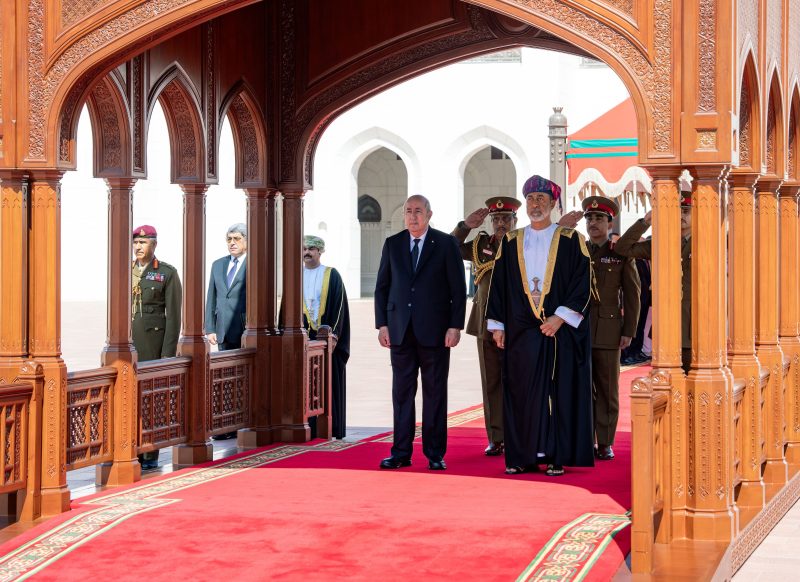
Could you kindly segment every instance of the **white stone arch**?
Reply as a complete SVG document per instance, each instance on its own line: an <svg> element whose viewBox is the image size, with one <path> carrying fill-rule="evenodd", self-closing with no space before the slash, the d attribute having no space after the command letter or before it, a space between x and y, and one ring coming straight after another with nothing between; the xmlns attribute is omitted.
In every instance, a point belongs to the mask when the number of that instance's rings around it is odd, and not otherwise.
<svg viewBox="0 0 800 582"><path fill-rule="evenodd" d="M358 190L358 175L360 167L368 156L383 147L403 159L407 174L408 194L421 191L421 163L418 153L403 137L382 127L370 127L351 137L337 148L337 183L343 186L335 201L338 208L332 207L333 199L322 205L326 212L343 217L347 225L346 229L348 240L342 242L342 248L337 265L342 265L349 296L361 297L361 232L357 214ZM392 215L395 208L388 208L384 210L384 224ZM341 212L344 205L346 212Z"/></svg>
<svg viewBox="0 0 800 582"><path fill-rule="evenodd" d="M530 163L524 149L519 142L508 134L494 127L483 125L474 128L462 134L453 141L446 151L443 160L443 167L452 168L455 173L450 199L458 216L463 216L465 210L463 206L464 178L467 165L476 153L489 146L493 146L503 151L512 161L516 174L516 185L514 196L521 199L521 189L524 182L531 174Z"/></svg>

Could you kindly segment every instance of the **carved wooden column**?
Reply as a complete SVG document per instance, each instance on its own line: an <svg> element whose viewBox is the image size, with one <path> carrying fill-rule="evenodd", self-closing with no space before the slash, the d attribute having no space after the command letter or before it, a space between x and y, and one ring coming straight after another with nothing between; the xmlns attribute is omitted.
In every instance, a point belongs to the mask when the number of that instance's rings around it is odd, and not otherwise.
<svg viewBox="0 0 800 582"><path fill-rule="evenodd" d="M178 355L192 357L187 389L188 414L187 423L187 443L173 447L173 465L188 466L211 460L213 456L213 448L208 438L207 425L209 382L210 347L204 332L205 266L205 220L206 184L181 184L184 194L183 297L182 324L183 331L178 344Z"/></svg>
<svg viewBox="0 0 800 582"><path fill-rule="evenodd" d="M285 190L283 192L283 289L281 309L284 323L279 348L272 351L272 384L275 388L272 394L271 407L273 440L288 442L304 442L310 439L310 430L304 419L306 381L304 377L307 342L307 334L302 325L302 261L303 205L304 190Z"/></svg>
<svg viewBox="0 0 800 582"><path fill-rule="evenodd" d="M742 411L743 421L747 429L742 442L741 465L742 481L737 500L744 521L763 507L765 500L765 490L761 475L761 441L762 435L760 365L756 356L755 335L756 308L755 277L755 186L759 174L749 173L735 173L731 175L732 193L729 205L729 231L728 235L729 253L728 281L729 305L729 332L730 338L729 363L734 377L744 379L746 385Z"/></svg>
<svg viewBox="0 0 800 582"><path fill-rule="evenodd" d="M42 481L42 436L44 429L42 422L42 403L44 387L44 373L42 367L34 361L25 361L19 369L19 379L30 383L33 387L28 417L27 454L27 485L25 490L17 492L17 515L20 521L33 521L42 515L41 491Z"/></svg>
<svg viewBox="0 0 800 582"><path fill-rule="evenodd" d="M768 500L787 481L788 475L783 449L783 424L784 404L783 381L783 352L778 342L779 267L778 246L779 242L778 196L781 180L762 178L757 185L758 196L757 265L757 283L756 338L757 356L761 365L770 371L769 382L765 399L764 433L766 448L766 462L763 475Z"/></svg>
<svg viewBox="0 0 800 582"><path fill-rule="evenodd" d="M42 446L44 458L42 472L42 515L53 515L69 510L70 494L66 485L67 371L61 353L61 228L60 181L62 173L58 171L42 170L31 174L29 262L28 313L30 325L30 358L42 367L44 376L43 419L44 432Z"/></svg>
<svg viewBox="0 0 800 582"><path fill-rule="evenodd" d="M137 356L131 340L131 247L133 188L136 180L132 178L107 178L106 182L109 189L108 222L107 341L101 356L102 364L116 368L117 375L113 390L113 461L96 466L96 482L103 485L121 485L138 481L141 477L141 468L136 454L138 423L138 404L139 400L136 373Z"/></svg>
<svg viewBox="0 0 800 582"><path fill-rule="evenodd" d="M784 388L785 400L785 439L787 444L785 454L791 476L800 469L800 341L799 335L800 311L798 267L800 263L799 245L800 241L800 231L798 227L798 195L800 183L783 183L780 193L780 318L779 325L780 345L786 359L791 362L790 372Z"/></svg>
<svg viewBox="0 0 800 582"><path fill-rule="evenodd" d="M652 255L653 363L654 371L663 378L668 377L671 389L668 411L670 421L669 432L672 454L669 468L671 487L665 495L671 495L672 520L669 528L674 537L686 537L686 524L687 432L687 403L685 377L681 367L681 254L680 199L678 180L681 168L672 166L649 166L647 169L653 179L651 200L653 209L652 222Z"/></svg>
<svg viewBox="0 0 800 582"><path fill-rule="evenodd" d="M28 278L28 180L26 173L16 170L2 170L0 174L0 195L3 199L0 203L0 376L0 384L9 384L14 382L18 375L19 367L26 358L28 351L27 284Z"/></svg>
<svg viewBox="0 0 800 582"><path fill-rule="evenodd" d="M252 428L240 430L238 434L238 447L253 448L271 443L270 422L270 397L272 389L270 374L270 355L274 339L281 340L275 334L277 293L276 252L277 246L275 205L278 192L274 189L255 188L246 190L248 199L248 219L247 321L243 339L243 347L256 348L254 375L251 384Z"/></svg>
<svg viewBox="0 0 800 582"><path fill-rule="evenodd" d="M732 385L724 369L727 363L726 338L724 331L725 311L725 245L721 243L725 236L724 223L720 218L722 214L721 176L725 168L718 166L702 166L694 169L696 180L692 209L692 367L687 377L687 411L689 415L688 452L690 460L687 483L688 516L687 531L690 539L729 541L736 533L736 511L733 502L733 418Z"/></svg>

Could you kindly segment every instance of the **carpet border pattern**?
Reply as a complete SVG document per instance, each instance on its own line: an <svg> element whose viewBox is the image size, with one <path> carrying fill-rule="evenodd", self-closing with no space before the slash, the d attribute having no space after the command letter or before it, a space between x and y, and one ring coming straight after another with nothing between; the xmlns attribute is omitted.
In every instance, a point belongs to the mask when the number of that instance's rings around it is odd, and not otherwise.
<svg viewBox="0 0 800 582"><path fill-rule="evenodd" d="M537 582L541 581L578 582L584 579L600 556L618 532L630 525L630 516L624 515L585 513L564 526L552 537L518 578L516 582Z"/></svg>

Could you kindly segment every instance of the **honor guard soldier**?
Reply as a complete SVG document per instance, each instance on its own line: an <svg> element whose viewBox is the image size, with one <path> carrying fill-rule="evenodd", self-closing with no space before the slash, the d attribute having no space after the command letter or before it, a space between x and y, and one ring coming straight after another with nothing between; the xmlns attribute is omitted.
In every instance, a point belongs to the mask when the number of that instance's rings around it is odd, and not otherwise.
<svg viewBox="0 0 800 582"><path fill-rule="evenodd" d="M692 222L691 217L692 195L690 184L681 179L680 205L681 217L681 264L682 270L681 327L682 365L684 372L688 374L691 362L691 244ZM648 211L644 217L633 224L616 243L615 251L621 255L639 259L652 260L652 240L638 241L651 226L652 211Z"/></svg>
<svg viewBox="0 0 800 582"><path fill-rule="evenodd" d="M157 233L154 227L146 225L135 228L132 234L134 259L132 266L132 339L138 355L139 362L176 356L178 338L181 326L181 285L176 268L154 257L157 244ZM143 469L152 469L158 466L158 450L138 456Z"/></svg>
<svg viewBox="0 0 800 582"><path fill-rule="evenodd" d="M582 203L589 239L588 246L596 281L597 295L593 295L590 302L590 320L592 355L592 380L594 396L594 421L597 446L596 455L599 460L610 460L614 458L613 447L619 413L619 393L620 351L629 346L636 332L640 309L640 281L634 260L615 253L615 244L609 240L610 226L619 209L615 201L599 196L586 197Z"/></svg>
<svg viewBox="0 0 800 582"><path fill-rule="evenodd" d="M501 240L506 233L516 228L516 212L522 203L513 197L492 197L486 201L486 208L476 210L458 224L451 234L460 242L460 249L463 260L471 262L476 290L473 300L473 305L465 333L476 336L477 340L481 377L485 423L489 443L484 453L489 456L500 456L504 450L504 439L502 410L503 402L501 378L502 352L495 344L492 338L492 333L487 331L485 316L487 299L495 256ZM479 227L487 216L491 216L493 234L481 230L471 242L464 242L472 229Z"/></svg>

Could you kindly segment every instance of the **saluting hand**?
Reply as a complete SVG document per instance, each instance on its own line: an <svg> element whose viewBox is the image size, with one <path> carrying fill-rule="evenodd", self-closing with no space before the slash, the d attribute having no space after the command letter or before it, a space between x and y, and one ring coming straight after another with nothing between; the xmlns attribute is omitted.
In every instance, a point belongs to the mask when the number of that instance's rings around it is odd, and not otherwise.
<svg viewBox="0 0 800 582"><path fill-rule="evenodd" d="M493 339L496 345L500 349L504 349L505 345L504 338L505 340L505 334L504 330L494 330L492 333Z"/></svg>
<svg viewBox="0 0 800 582"><path fill-rule="evenodd" d="M380 345L386 348L391 348L388 326L381 326L379 329L378 338Z"/></svg>
<svg viewBox="0 0 800 582"><path fill-rule="evenodd" d="M479 227L483 222L489 213L489 208L481 208L476 210L466 217L464 220L465 225L469 228L472 229Z"/></svg>
<svg viewBox="0 0 800 582"><path fill-rule="evenodd" d="M460 330L456 328L449 328L446 333L445 340L445 347L450 348L456 347L460 340Z"/></svg>
<svg viewBox="0 0 800 582"><path fill-rule="evenodd" d="M575 210L564 214L559 220L558 223L559 226L570 228L575 228L578 222L583 216L583 212Z"/></svg>
<svg viewBox="0 0 800 582"><path fill-rule="evenodd" d="M643 218L644 222L648 225L652 225L652 210L651 210L647 212Z"/></svg>
<svg viewBox="0 0 800 582"><path fill-rule="evenodd" d="M632 341L632 337L625 336L621 336L620 343L620 349L625 349L629 347Z"/></svg>
<svg viewBox="0 0 800 582"><path fill-rule="evenodd" d="M545 322L540 326L540 329L544 335L549 337L553 337L564 322L562 318L556 315L551 316L546 318Z"/></svg>

